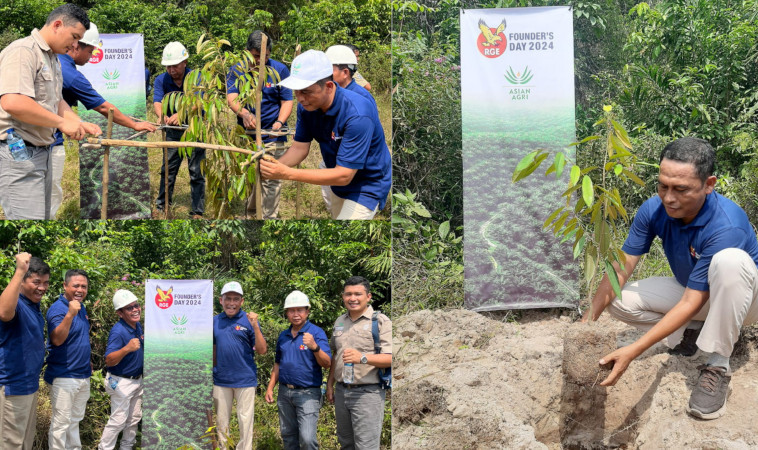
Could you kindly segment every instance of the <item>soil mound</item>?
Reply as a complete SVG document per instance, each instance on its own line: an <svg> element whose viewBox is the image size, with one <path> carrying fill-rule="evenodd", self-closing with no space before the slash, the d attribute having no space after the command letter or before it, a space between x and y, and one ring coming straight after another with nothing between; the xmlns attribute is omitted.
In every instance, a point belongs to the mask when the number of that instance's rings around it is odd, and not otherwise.
<svg viewBox="0 0 758 450"><path fill-rule="evenodd" d="M668 355L662 343L655 345L631 364L617 386L602 389L593 384L599 373L592 374L593 386L583 386L566 382L564 358L564 338L576 327L570 318L555 311L527 311L516 323L506 315L494 313L485 315L465 310L448 311L421 311L394 320L393 391L393 449L500 449L574 449L597 448L650 449L670 448L735 449L758 448L758 346L758 333L754 327L744 331L732 358L732 391L725 416L713 421L698 420L685 413L689 397L698 376L697 365L704 364L707 357L699 351L694 358ZM628 345L642 334L604 314L595 327L616 335L617 346Z"/></svg>

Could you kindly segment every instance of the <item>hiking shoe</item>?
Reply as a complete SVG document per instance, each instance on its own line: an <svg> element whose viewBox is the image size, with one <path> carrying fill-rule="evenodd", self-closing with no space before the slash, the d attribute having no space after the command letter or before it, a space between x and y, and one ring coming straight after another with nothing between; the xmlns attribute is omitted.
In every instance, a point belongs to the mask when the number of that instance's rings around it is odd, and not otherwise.
<svg viewBox="0 0 758 450"><path fill-rule="evenodd" d="M689 402L688 412L694 416L703 419L715 419L721 417L726 411L726 404L729 391L729 383L731 378L731 374L727 374L726 368L717 366L703 365L697 367L700 371L700 375L697 383L692 392Z"/></svg>
<svg viewBox="0 0 758 450"><path fill-rule="evenodd" d="M675 347L668 350L668 353L672 355L693 356L697 352L698 348L696 344L697 339L700 333L700 329L685 329L682 341L677 345Z"/></svg>

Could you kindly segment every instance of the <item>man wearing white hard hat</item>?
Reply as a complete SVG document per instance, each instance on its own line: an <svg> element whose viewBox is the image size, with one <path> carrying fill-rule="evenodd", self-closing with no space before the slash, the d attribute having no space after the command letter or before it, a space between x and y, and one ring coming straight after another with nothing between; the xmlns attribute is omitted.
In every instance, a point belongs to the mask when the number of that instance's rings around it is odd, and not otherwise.
<svg viewBox="0 0 758 450"><path fill-rule="evenodd" d="M137 426L142 416L144 337L143 329L140 323L141 315L141 307L136 296L128 290L117 290L113 297L114 308L120 319L111 329L105 352L105 361L107 368L105 383L106 392L111 396L111 414L102 434L98 449L111 450L115 448L119 433L123 431L120 449L125 450L132 449L136 441Z"/></svg>
<svg viewBox="0 0 758 450"><path fill-rule="evenodd" d="M191 71L187 66L188 51L181 43L176 41L168 43L164 49L161 64L166 67L166 72L157 76L154 82L153 97L155 114L160 118L162 117L167 125L178 126L182 124L173 105L169 106L167 114L163 115L162 100L172 92L182 92L186 78ZM205 149L193 148L188 158L188 169L190 177L191 201L189 216L198 219L203 217L205 202L205 179L201 171L200 165L205 156ZM168 176L169 204L173 203L173 193L176 177L183 158L178 148L169 148L168 153ZM159 192L156 202L157 211L163 211L165 207L165 165L161 166ZM180 141L183 134L183 130L166 129L166 139L170 141Z"/></svg>
<svg viewBox="0 0 758 450"><path fill-rule="evenodd" d="M308 298L303 292L295 290L286 297L284 304L285 316L292 326L281 332L277 340L275 362L264 399L271 404L274 400L274 388L279 381L277 402L281 436L286 450L318 450L317 427L319 412L322 402L321 386L323 379L322 368L329 368L331 364L331 351L325 331L309 321L310 303Z"/></svg>
<svg viewBox="0 0 758 450"><path fill-rule="evenodd" d="M254 402L257 384L257 366L254 359L254 352L262 355L266 353L267 345L260 328L257 314L253 312L246 312L241 309L243 302L243 292L241 284L235 281L225 284L221 290L220 301L223 311L214 317L213 378L213 401L217 416L216 425L218 436L218 447L227 449L228 430L233 401L236 399L240 436L236 450L251 450L253 441Z"/></svg>
<svg viewBox="0 0 758 450"><path fill-rule="evenodd" d="M338 86L333 80L333 65L323 51L308 50L293 60L290 77L282 80L281 85L293 89L298 102L296 131L292 146L278 161L261 161L261 172L264 178L292 180L331 187L331 215L333 219L343 220L354 219L372 219L378 210L383 209L391 187L391 157L381 126L376 108L368 99ZM294 167L308 156L311 140L319 142L326 169L298 169Z"/></svg>
<svg viewBox="0 0 758 450"><path fill-rule="evenodd" d="M60 64L55 55L64 53L85 34L90 24L87 14L84 10L74 4L64 4L53 10L42 28L32 30L31 35L13 42L0 52L0 202L6 219L49 219L52 184L52 162L50 156L50 147L55 141L54 133L57 128L74 140L83 139L86 134L99 135L102 130L95 124L83 122L63 99L61 93L62 77ZM26 148L11 154L8 139L13 136L22 139ZM13 134L8 133L12 128Z"/></svg>
<svg viewBox="0 0 758 450"><path fill-rule="evenodd" d="M94 110L107 118L110 107L114 109L114 122L137 131L155 131L156 129L153 125L147 122L138 122L128 117L111 103L107 101L93 88L91 82L75 67L87 64L94 53L103 51L98 28L94 23L90 22L90 26L79 41L72 46L65 54L58 55L63 75L63 84L62 93L64 101L71 107L77 106L79 101L87 110ZM52 146L53 191L51 195L50 218L54 219L63 199L63 191L61 185L65 160L65 150L63 136L60 130L56 130L55 137L56 139Z"/></svg>

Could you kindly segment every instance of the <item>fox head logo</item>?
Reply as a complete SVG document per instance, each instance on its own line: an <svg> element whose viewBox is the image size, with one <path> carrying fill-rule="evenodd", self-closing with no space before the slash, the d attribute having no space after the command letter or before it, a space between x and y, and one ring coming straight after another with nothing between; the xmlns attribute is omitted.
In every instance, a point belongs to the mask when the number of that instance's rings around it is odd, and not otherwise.
<svg viewBox="0 0 758 450"><path fill-rule="evenodd" d="M104 59L104 53L102 49L102 42L101 40L101 44L99 47L95 47L92 53L90 58L89 63L94 64L96 64L100 62Z"/></svg>
<svg viewBox="0 0 758 450"><path fill-rule="evenodd" d="M163 290L158 286L156 286L157 294L155 297L155 301L157 306L162 309L167 309L172 305L173 301L173 294L172 296L173 287L171 287L167 290Z"/></svg>
<svg viewBox="0 0 758 450"><path fill-rule="evenodd" d="M492 58L496 58L504 54L507 46L506 38L504 32L506 25L506 21L504 18L496 28L491 28L485 23L483 19L480 19L478 23L480 34L477 39L477 46L479 50L485 57Z"/></svg>

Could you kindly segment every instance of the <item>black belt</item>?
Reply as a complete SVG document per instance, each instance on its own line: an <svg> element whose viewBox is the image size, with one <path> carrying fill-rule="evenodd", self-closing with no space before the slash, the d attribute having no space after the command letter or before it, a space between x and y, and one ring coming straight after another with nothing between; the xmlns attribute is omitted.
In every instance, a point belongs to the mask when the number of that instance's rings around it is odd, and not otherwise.
<svg viewBox="0 0 758 450"><path fill-rule="evenodd" d="M320 388L320 386L297 386L289 384L285 384L286 387L290 389L307 389Z"/></svg>
<svg viewBox="0 0 758 450"><path fill-rule="evenodd" d="M345 388L350 389L362 387L375 386L379 386L379 384L378 383L366 384L350 384L342 382L339 382L340 386L341 385Z"/></svg>
<svg viewBox="0 0 758 450"><path fill-rule="evenodd" d="M121 378L136 380L142 378L143 374L141 374L134 376L128 376L120 375L113 373L110 374Z"/></svg>

